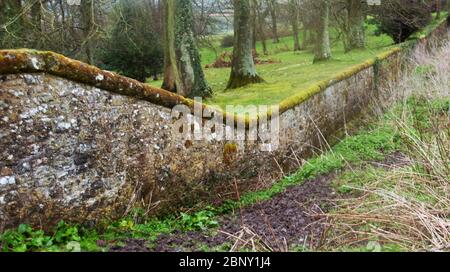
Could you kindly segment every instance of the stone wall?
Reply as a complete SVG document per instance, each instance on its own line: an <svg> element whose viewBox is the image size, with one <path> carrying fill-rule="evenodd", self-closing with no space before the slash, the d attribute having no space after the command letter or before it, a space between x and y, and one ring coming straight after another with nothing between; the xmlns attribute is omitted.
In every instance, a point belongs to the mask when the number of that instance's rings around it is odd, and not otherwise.
<svg viewBox="0 0 450 272"><path fill-rule="evenodd" d="M105 219L113 219L123 216L135 207L145 208L149 214L167 213L207 203L218 204L226 199L235 198L236 185L240 192L265 188L297 167L300 159L310 156L314 150L323 146L348 122L357 117L372 100L378 98L382 86L395 80L410 51L417 46L441 40L447 30L446 25L442 25L426 37L407 49L392 51L373 61L357 67L357 71L318 87L304 102L293 97L291 106L282 108L280 131L280 148L274 152L262 152L255 142L181 141L174 138L171 129L176 120L171 117L171 106L181 103L192 107L191 101L90 66L48 52L20 51L0 51L0 231L26 222L45 228L62 219L73 222L92 223Z"/></svg>

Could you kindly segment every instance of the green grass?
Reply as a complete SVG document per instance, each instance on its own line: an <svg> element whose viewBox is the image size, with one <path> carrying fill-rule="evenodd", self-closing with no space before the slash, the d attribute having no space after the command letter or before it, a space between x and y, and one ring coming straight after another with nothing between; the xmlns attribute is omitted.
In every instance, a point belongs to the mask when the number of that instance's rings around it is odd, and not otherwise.
<svg viewBox="0 0 450 272"><path fill-rule="evenodd" d="M313 64L314 54L309 50L296 53L290 51L277 53L269 57L281 62L279 63L261 65L257 66L257 70L260 75L266 82L260 84L256 84L232 90L225 91L230 69L207 69L205 72L208 80L213 89L214 93L213 97L205 102L225 108L228 105L272 105L280 103L284 99L301 92L317 82L324 80L366 60L373 58L378 54L386 50L392 43L388 37L372 37L368 38L368 49L355 51L345 54L342 46L338 45L333 48L333 59L327 62Z"/></svg>
<svg viewBox="0 0 450 272"><path fill-rule="evenodd" d="M446 12L441 12L441 17L438 19L436 19L437 14L435 13L433 13L433 18L434 18L430 24L429 24L421 30L415 33L409 38L410 40L415 39L425 38L428 35L437 27L442 23L447 20L447 18L449 14Z"/></svg>
<svg viewBox="0 0 450 272"><path fill-rule="evenodd" d="M387 35L373 36L374 26L369 25L367 30L368 34L367 39L367 49L363 50L357 50L346 54L340 41L335 42L333 49L333 59L323 63L313 64L314 55L310 46L307 50L294 53L292 50L293 46L293 37L282 37L280 43L274 44L271 40L267 41L269 53L269 55L261 58L268 58L281 62L279 63L258 65L256 69L266 82L260 84L256 84L233 90L225 91L230 72L230 68L205 69L205 74L208 81L214 92L213 97L205 101L207 104L216 105L224 109L228 105L270 105L277 104L286 98L298 93L316 83L339 73L351 67L374 57L378 54L386 50L393 45L393 41ZM211 63L215 60L216 56L215 52L210 49L201 49L202 61L204 65ZM219 54L224 51L231 51L231 48L218 48ZM155 86L161 86L161 81L149 82ZM260 42L257 43L258 52L262 51Z"/></svg>

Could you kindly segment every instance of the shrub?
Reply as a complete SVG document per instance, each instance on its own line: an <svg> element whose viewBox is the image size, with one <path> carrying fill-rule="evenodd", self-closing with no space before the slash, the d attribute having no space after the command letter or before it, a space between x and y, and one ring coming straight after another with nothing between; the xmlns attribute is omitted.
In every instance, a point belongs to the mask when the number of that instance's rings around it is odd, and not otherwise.
<svg viewBox="0 0 450 272"><path fill-rule="evenodd" d="M380 6L373 8L374 19L378 27L377 34L385 33L391 37L397 43L403 42L415 32L424 27L432 20L430 6L423 1L417 0L388 0Z"/></svg>
<svg viewBox="0 0 450 272"><path fill-rule="evenodd" d="M223 37L221 41L221 47L225 48L230 47L232 47L234 43L234 36L232 35L227 35Z"/></svg>
<svg viewBox="0 0 450 272"><path fill-rule="evenodd" d="M104 68L115 71L143 82L151 75L155 80L158 74L162 72L164 60L164 54L161 40L158 33L150 27L152 23L150 16L143 16L146 14L140 14L145 10L136 3L131 2L128 0L121 0L115 8L121 15L119 20L110 31L109 36L107 40L106 49L101 58ZM134 19L139 17L139 21Z"/></svg>

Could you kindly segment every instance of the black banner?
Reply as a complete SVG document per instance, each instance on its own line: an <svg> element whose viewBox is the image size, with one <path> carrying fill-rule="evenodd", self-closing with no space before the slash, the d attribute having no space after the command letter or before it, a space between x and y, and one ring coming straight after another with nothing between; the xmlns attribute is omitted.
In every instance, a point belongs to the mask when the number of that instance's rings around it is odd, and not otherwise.
<svg viewBox="0 0 450 272"><path fill-rule="evenodd" d="M33 253L29 254L0 254L0 263L3 268L14 266L15 270L28 267L34 270L38 268L47 271L63 271L67 268L71 271L105 271L109 270L118 271L153 271L198 272L212 271L216 272L275 271L307 271L319 269L330 268L334 271L339 269L363 271L367 269L385 271L396 269L403 270L410 268L416 269L422 265L426 265L427 270L431 269L432 265L438 265L447 263L449 255L444 253L431 254L417 253L406 254L392 253L375 254L369 253L275 253L166 253L72 253L64 254L60 253ZM424 257L434 259L424 261ZM10 271L5 268L1 271Z"/></svg>

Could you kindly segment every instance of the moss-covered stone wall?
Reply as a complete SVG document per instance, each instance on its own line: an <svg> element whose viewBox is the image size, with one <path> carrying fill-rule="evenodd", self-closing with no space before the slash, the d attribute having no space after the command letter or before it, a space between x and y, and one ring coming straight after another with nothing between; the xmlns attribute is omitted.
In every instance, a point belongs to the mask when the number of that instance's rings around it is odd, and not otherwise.
<svg viewBox="0 0 450 272"><path fill-rule="evenodd" d="M326 147L325 140L332 141L335 133L360 114L373 99L377 99L384 86L396 80L411 51L446 38L448 27L443 24L429 34L403 47L396 48L328 80L311 87L307 94L289 98L281 103L280 148L274 152L262 152L256 142L180 141L173 136L171 129L176 120L171 117L171 108L179 103L193 108L193 101L179 96L53 53L28 50L9 50L0 52L0 231L26 222L45 228L60 220L88 223L124 216L137 206L152 214L169 213L208 203L216 204L236 196L236 185L240 192L264 188L298 166L300 160L309 156L318 148Z"/></svg>

